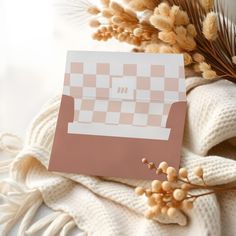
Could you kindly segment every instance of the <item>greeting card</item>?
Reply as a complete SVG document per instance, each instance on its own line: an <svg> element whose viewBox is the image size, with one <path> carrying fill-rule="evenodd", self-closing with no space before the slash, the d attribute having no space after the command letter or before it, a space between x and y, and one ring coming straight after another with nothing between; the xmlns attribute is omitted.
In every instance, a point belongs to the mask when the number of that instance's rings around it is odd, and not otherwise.
<svg viewBox="0 0 236 236"><path fill-rule="evenodd" d="M144 157L156 163L166 161L172 166L178 168L180 160L180 152L182 141L186 108L186 95L183 55L165 54L108 52L70 51L67 57L63 92L51 156L48 170L91 175L143 179L153 178L154 174L146 170L140 161Z"/></svg>

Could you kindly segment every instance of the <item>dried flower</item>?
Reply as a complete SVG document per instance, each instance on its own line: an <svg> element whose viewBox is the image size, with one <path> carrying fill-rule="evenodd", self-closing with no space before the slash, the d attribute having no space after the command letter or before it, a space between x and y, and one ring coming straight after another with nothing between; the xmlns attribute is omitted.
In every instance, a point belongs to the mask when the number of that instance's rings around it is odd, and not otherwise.
<svg viewBox="0 0 236 236"><path fill-rule="evenodd" d="M89 4L87 11L93 15L97 15L96 20L89 21L92 27L98 27L97 31L93 34L93 39L105 41L112 38L134 45L133 52L170 53L180 53L184 55L185 67L186 76L198 75L202 73L203 78L207 79L224 78L236 83L236 41L232 34L236 31L233 21L229 21L219 1L207 0L189 1L169 0L165 1L155 0L124 0L125 4L120 4L115 1L101 0L102 6L98 8ZM107 27L105 31L100 30L103 26ZM169 180L175 179L169 176Z"/></svg>
<svg viewBox="0 0 236 236"><path fill-rule="evenodd" d="M211 13L208 13L203 23L203 33L207 40L212 41L216 40L216 39L218 35L218 27L217 18L217 14L213 12L209 12Z"/></svg>
<svg viewBox="0 0 236 236"><path fill-rule="evenodd" d="M208 11L213 8L214 4L214 0L200 0L200 2L203 8L207 11Z"/></svg>
<svg viewBox="0 0 236 236"><path fill-rule="evenodd" d="M152 167L157 173L157 170L161 170L161 172L167 175L171 175L176 176L175 181L171 182L168 180L164 180L163 182L159 180L153 180L151 184L151 189L145 189L142 187L137 187L134 192L139 196L145 194L147 198L147 203L150 208L144 213L146 218L151 219L159 215L160 214L164 214L171 218L176 216L180 211L184 211L192 209L196 200L200 197L214 193L226 191L231 190L236 190L236 186L224 186L226 185L218 186L211 186L207 185L204 179L204 173L203 168L199 166L194 169L194 174L201 180L202 184L191 182L188 177L188 172L186 168L180 168L178 173L175 168L171 167L165 162L161 162L157 168L153 162L151 162ZM195 194L191 191L198 189L204 190L203 193ZM150 162L145 158L141 161L148 166Z"/></svg>

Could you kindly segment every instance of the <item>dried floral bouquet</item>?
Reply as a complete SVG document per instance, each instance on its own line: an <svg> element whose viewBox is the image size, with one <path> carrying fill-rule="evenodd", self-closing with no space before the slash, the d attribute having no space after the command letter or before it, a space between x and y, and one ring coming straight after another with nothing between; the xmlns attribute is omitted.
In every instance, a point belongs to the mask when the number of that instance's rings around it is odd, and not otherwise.
<svg viewBox="0 0 236 236"><path fill-rule="evenodd" d="M235 26L229 18L220 0L215 1L213 0L170 0L166 1L156 0L124 0L124 4L120 4L116 2L107 0L101 0L102 8L89 4L87 8L87 12L95 16L90 22L90 26L98 28L92 37L97 40L106 40L114 38L121 42L125 42L135 46L133 50L137 52L166 53L183 53L186 69L186 75L202 75L202 77L209 80L223 78L236 83L236 45Z"/></svg>
<svg viewBox="0 0 236 236"><path fill-rule="evenodd" d="M150 170L154 170L157 175L162 174L166 175L166 180L162 181L158 180L153 180L150 188L146 189L142 187L136 187L135 192L138 196L144 195L147 197L147 201L149 208L144 214L147 218L151 219L161 214L165 214L171 218L176 216L179 211L184 212L193 208L194 202L199 198L207 195L219 193L229 191L236 190L236 185L226 185L210 186L205 182L204 177L204 171L201 166L197 166L194 170L194 174L199 181L194 182L189 180L189 174L186 168L180 168L178 172L175 168L170 166L165 162L161 162L158 167L152 162L147 162L149 161L145 158L142 159L143 164L146 164Z"/></svg>

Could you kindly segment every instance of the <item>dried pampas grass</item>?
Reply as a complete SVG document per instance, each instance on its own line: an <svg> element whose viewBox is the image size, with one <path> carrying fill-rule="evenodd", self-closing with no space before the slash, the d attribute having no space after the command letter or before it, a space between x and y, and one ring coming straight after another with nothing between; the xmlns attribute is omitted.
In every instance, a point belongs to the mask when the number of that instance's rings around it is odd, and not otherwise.
<svg viewBox="0 0 236 236"><path fill-rule="evenodd" d="M92 4L92 0L87 2L83 0L83 8L87 5L87 13L93 16L90 22L90 27L97 28L93 35L93 39L101 41L105 41L114 38L121 42L125 42L134 46L133 51L138 52L165 53L180 53L184 55L184 60L186 69L190 74L201 75L208 80L224 78L236 83L236 38L235 33L236 27L232 22L224 9L224 4L219 0L146 0L124 0L122 4L115 1L101 0L101 6L99 7Z"/></svg>

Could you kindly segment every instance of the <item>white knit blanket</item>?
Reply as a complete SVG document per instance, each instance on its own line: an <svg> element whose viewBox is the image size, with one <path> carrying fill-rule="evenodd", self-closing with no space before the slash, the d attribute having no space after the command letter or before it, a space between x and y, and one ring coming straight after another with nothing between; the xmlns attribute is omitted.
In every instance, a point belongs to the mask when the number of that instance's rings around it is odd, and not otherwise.
<svg viewBox="0 0 236 236"><path fill-rule="evenodd" d="M2 182L0 186L1 197L5 199L6 203L0 206L0 211L5 213L1 221L5 230L1 235L5 235L18 219L23 217L19 231L19 235L34 235L40 228L45 228L44 235L66 235L74 227L78 227L85 235L106 236L118 236L181 235L210 235L215 236L223 234L230 236L236 235L236 192L230 192L219 195L211 195L199 198L194 205L194 209L171 220L162 215L154 220L145 219L143 213L147 207L145 198L134 196L134 186L141 185L150 185L149 181L109 178L100 178L81 175L57 173L47 171L50 154L60 102L59 97L48 102L42 109L29 128L23 149L18 154L11 165L10 174L13 180ZM204 169L206 183L212 185L236 182L236 86L228 81L219 81L192 88L202 83L203 79L199 78L189 78L187 82L188 94L188 108L181 165L186 167L190 171L200 164ZM32 224L32 218L43 202L55 212ZM191 180L195 178L190 175Z"/></svg>

